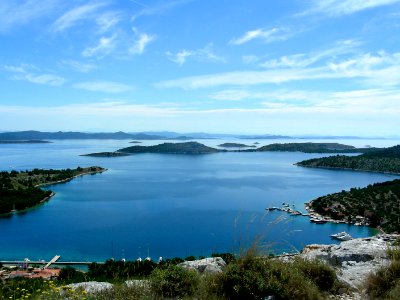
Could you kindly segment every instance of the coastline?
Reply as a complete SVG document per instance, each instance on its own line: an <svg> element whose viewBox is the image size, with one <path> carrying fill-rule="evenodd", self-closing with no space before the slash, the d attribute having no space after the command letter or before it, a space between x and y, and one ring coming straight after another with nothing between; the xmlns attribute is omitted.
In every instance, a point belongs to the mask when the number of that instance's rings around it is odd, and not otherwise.
<svg viewBox="0 0 400 300"><path fill-rule="evenodd" d="M59 184L68 182L78 177L84 176L87 175L91 175L99 173L103 173L109 169L103 168L101 170L91 171L82 173L63 180L62 180L46 183L35 185L35 187L42 187L46 186ZM46 202L50 200L56 194L52 191L51 190L51 194L41 200L37 204L27 208L20 210L13 210L7 213L1 214L0 213L0 217L6 217L14 215L14 214L23 213L36 208Z"/></svg>
<svg viewBox="0 0 400 300"><path fill-rule="evenodd" d="M346 168L338 167L330 167L316 166L312 166L302 165L298 163L293 164L293 165L301 167L309 168L326 169L337 170L350 171L361 172L376 173L392 175L396 175L400 176L400 172L392 172L378 171L359 169Z"/></svg>

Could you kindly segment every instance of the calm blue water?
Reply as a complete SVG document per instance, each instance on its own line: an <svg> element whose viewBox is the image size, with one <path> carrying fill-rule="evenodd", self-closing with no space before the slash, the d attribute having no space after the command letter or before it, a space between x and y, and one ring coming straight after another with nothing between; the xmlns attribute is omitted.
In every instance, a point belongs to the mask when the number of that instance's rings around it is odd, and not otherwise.
<svg viewBox="0 0 400 300"><path fill-rule="evenodd" d="M345 230L354 236L367 236L374 233L370 228L339 224L312 225L306 217L294 217L278 212L266 213L265 207L280 205L284 202L295 203L298 209L304 210L303 203L321 195L355 187L362 187L372 183L395 179L392 175L302 168L292 164L301 160L321 156L316 154L290 153L222 153L198 156L143 154L126 157L108 158L82 157L78 154L102 151L108 151L131 145L126 141L56 141L52 144L0 145L0 170L43 168L60 168L97 165L108 168L108 172L78 178L67 183L48 187L57 193L52 200L31 211L0 219L0 259L48 259L59 253L63 260L103 260L111 257L133 259L149 255L154 258L193 255L207 255L213 252L240 251L257 241L261 247L271 247L276 251L290 251L311 243L331 243L330 234ZM224 141L199 141L209 145L216 145ZM371 144L371 141L357 141L349 144Z"/></svg>

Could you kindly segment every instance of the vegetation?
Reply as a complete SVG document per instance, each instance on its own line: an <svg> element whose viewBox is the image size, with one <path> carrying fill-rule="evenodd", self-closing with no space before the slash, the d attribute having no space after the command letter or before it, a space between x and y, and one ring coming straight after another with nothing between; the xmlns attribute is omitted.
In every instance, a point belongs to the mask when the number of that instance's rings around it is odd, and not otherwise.
<svg viewBox="0 0 400 300"><path fill-rule="evenodd" d="M9 213L13 211L23 210L37 205L52 195L52 192L47 190L42 190L39 186L47 185L55 183L67 181L77 176L90 173L95 173L104 171L104 168L96 167L83 168L79 167L75 169L51 170L36 169L29 171L22 171L0 172L0 214Z"/></svg>
<svg viewBox="0 0 400 300"><path fill-rule="evenodd" d="M353 188L348 191L344 191L320 197L310 202L310 207L320 214L329 216L334 219L350 221L354 222L357 216L361 216L368 220L371 226L375 227L379 226L387 232L400 232L400 179L369 185L365 188Z"/></svg>
<svg viewBox="0 0 400 300"><path fill-rule="evenodd" d="M35 280L20 278L1 282L0 299L26 299L25 296L29 294L28 299L59 299L61 291L69 299L157 299L171 298L180 299L262 299L275 295L275 299L323 299L328 293L334 293L338 286L335 272L331 268L319 261L307 261L299 258L288 262L274 258L257 256L252 253L248 253L243 257L236 259L230 254L223 255L231 261L222 273L201 275L193 271L182 268L176 265L181 259L171 259L159 264L149 261L136 262L108 261L104 265L94 264L90 266L88 272L84 273L69 267L62 270L58 280L46 282L42 280ZM93 281L108 281L114 283L113 289L91 295L82 292L69 290L64 286L72 282ZM134 278L146 279L141 284L127 286L123 281Z"/></svg>
<svg viewBox="0 0 400 300"><path fill-rule="evenodd" d="M400 248L398 243L388 248L388 257L392 260L389 266L380 268L376 273L373 273L367 278L366 285L367 294L373 299L382 299L395 300L400 299Z"/></svg>
<svg viewBox="0 0 400 300"><path fill-rule="evenodd" d="M316 143L309 142L305 143L276 143L260 147L255 151L278 151L293 152L316 153L363 153L375 150L377 148L356 148L352 146L336 143Z"/></svg>
<svg viewBox="0 0 400 300"><path fill-rule="evenodd" d="M217 146L220 146L218 147L229 148L254 148L257 146L253 145L249 145L238 143L224 143Z"/></svg>
<svg viewBox="0 0 400 300"><path fill-rule="evenodd" d="M203 154L214 153L222 151L222 150L215 149L196 142L185 142L183 143L165 143L157 145L151 146L133 146L125 148L119 149L118 152L129 153L133 154L144 153L152 153L175 154Z"/></svg>
<svg viewBox="0 0 400 300"><path fill-rule="evenodd" d="M400 174L400 145L398 145L393 147L380 149L375 149L368 151L368 152L358 156L340 156L340 155L307 160L297 163L297 165L307 167L329 168L346 169L366 171L380 172Z"/></svg>

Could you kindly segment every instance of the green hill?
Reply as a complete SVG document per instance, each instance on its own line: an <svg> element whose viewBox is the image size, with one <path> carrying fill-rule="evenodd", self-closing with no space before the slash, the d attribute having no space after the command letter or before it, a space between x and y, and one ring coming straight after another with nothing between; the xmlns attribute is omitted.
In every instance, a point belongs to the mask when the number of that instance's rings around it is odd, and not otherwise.
<svg viewBox="0 0 400 300"><path fill-rule="evenodd" d="M344 169L391 173L400 174L400 145L381 149L374 149L364 154L357 156L346 156L340 155L307 160L297 163L297 165L305 167L327 168Z"/></svg>
<svg viewBox="0 0 400 300"><path fill-rule="evenodd" d="M224 150L220 150L206 146L197 142L185 142L183 143L163 143L158 145L150 146L133 146L125 148L120 149L116 152L130 153L132 154L145 153L151 153L174 154L206 154L220 152Z"/></svg>
<svg viewBox="0 0 400 300"><path fill-rule="evenodd" d="M357 216L365 218L371 226L375 227L379 226L387 232L400 232L400 180L397 179L392 181L374 184L364 188L353 188L349 191L345 191L320 197L314 200L309 203L310 207L320 214L331 217L335 219L350 221L355 222Z"/></svg>
<svg viewBox="0 0 400 300"><path fill-rule="evenodd" d="M255 151L272 151L293 152L316 153L361 153L368 152L374 150L374 148L357 148L353 146L343 144L335 143L319 143L308 142L304 143L275 143L260 147Z"/></svg>

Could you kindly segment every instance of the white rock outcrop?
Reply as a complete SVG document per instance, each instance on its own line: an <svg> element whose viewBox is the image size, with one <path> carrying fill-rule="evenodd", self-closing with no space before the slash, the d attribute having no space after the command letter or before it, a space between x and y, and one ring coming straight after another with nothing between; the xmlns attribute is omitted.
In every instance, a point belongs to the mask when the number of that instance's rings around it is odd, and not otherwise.
<svg viewBox="0 0 400 300"><path fill-rule="evenodd" d="M365 238L360 238L342 242L338 245L309 245L304 248L300 254L300 256L306 259L319 259L334 267L340 280L348 284L356 290L360 290L364 281L370 273L377 271L380 267L390 265L390 260L387 255L388 248L392 246L394 241L399 238L399 235L391 234L380 234L376 236Z"/></svg>
<svg viewBox="0 0 400 300"><path fill-rule="evenodd" d="M70 284L66 286L71 288L74 290L78 289L82 289L88 293L92 293L91 294L108 290L113 288L113 284L106 282L100 282L93 281L89 282L85 282Z"/></svg>
<svg viewBox="0 0 400 300"><path fill-rule="evenodd" d="M200 260L188 261L178 264L182 267L190 270L194 270L201 274L204 273L211 273L209 274L221 273L226 266L226 264L224 260L220 257L212 257L210 258L205 258Z"/></svg>

